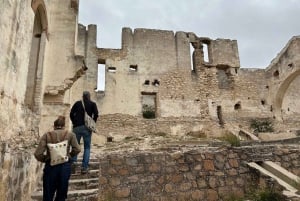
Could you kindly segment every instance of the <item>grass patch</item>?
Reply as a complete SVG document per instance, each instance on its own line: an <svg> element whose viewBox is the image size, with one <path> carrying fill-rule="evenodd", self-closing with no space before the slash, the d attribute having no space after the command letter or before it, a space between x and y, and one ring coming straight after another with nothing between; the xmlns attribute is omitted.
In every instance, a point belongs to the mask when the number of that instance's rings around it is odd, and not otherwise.
<svg viewBox="0 0 300 201"><path fill-rule="evenodd" d="M247 196L247 197L253 201L284 201L286 200L284 196L281 194L268 189L262 189L264 190L260 190L253 192L254 193Z"/></svg>
<svg viewBox="0 0 300 201"><path fill-rule="evenodd" d="M240 139L235 135L228 131L226 131L223 135L222 137L218 138L219 139L223 141L224 141L228 142L231 146L238 147L240 146Z"/></svg>

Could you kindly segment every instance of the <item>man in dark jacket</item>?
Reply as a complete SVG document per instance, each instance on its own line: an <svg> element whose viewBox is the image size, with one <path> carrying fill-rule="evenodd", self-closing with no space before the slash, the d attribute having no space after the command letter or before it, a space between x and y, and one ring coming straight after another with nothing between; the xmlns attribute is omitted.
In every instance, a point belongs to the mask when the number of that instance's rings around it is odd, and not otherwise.
<svg viewBox="0 0 300 201"><path fill-rule="evenodd" d="M82 163L81 170L82 174L86 174L88 171L90 155L91 139L92 131L91 131L85 126L84 119L84 115L86 110L87 114L93 118L95 122L97 121L98 117L98 110L97 106L95 102L91 101L90 97L90 93L88 91L84 91L82 97L83 99L76 102L74 104L71 109L70 114L70 118L72 122L73 126L73 131L76 135L77 140L80 145L81 138L83 138L84 146L83 158ZM74 161L78 160L75 156ZM84 108L83 106L84 103Z"/></svg>

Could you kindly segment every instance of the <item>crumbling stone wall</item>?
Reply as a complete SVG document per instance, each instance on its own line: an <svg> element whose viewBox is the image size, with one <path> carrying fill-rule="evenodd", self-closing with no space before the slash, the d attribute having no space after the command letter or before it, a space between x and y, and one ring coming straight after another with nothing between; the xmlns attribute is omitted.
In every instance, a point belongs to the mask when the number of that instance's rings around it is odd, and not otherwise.
<svg viewBox="0 0 300 201"><path fill-rule="evenodd" d="M289 122L290 116L299 115L298 111L299 106L295 107L286 107L286 102L298 105L298 102L290 96L285 96L292 87L297 80L300 74L300 68L299 58L298 54L300 46L300 39L298 36L294 36L281 51L272 61L266 70L266 75L268 78L269 94L268 101L272 104L275 118L280 121L284 121Z"/></svg>
<svg viewBox="0 0 300 201"><path fill-rule="evenodd" d="M178 32L174 34L170 31L163 30L141 29L132 30L125 27L122 32L122 48L118 50L98 48L97 53L99 59L106 67L106 87L104 93L96 99L103 117L112 114L130 115L134 118L142 118L144 96L153 96L155 118L178 118L178 122L186 118L194 118L212 121L220 126L227 124L234 124L249 128L250 120L263 118L277 121L274 103L274 93L281 94L280 96L283 100L283 109L280 115L295 128L299 123L298 118L292 118L298 116L298 98L296 86L298 82L296 78L298 74L296 70L290 70L296 68L298 42L298 38L294 38L276 60L272 64L268 70L260 69L244 69L240 67L237 44L236 40L220 39L215 40L197 36L193 33L187 32ZM283 75L276 81L270 73L277 69ZM272 84L282 83L285 78L290 79L284 81L286 88L280 89ZM203 45L207 45L208 61L204 61L204 52ZM288 70L281 65L293 65ZM100 131L103 126L99 125Z"/></svg>
<svg viewBox="0 0 300 201"><path fill-rule="evenodd" d="M14 151L9 148L8 144L4 143L1 143L0 152L0 181L1 179L0 188L0 201L6 201L11 200L26 201L31 200L31 193L35 190L38 181L41 177L41 173L42 173L41 169L42 165L36 161L36 160L33 156L31 149L21 151Z"/></svg>
<svg viewBox="0 0 300 201"><path fill-rule="evenodd" d="M211 201L222 200L231 195L243 196L251 186L258 184L259 180L255 172L253 172L247 167L246 162L270 160L280 163L283 167L299 175L300 160L300 151L298 146L258 146L253 146L236 148L204 147L199 146L189 147L178 147L178 149L154 150L142 152L137 151L133 153L118 153L102 154L100 157L100 176L99 180L100 184L100 200L114 199L119 200L167 200L196 200Z"/></svg>
<svg viewBox="0 0 300 201"><path fill-rule="evenodd" d="M78 0L60 1L36 0L28 1L21 1L13 0L11 1L4 1L1 5L0 23L1 37L0 44L3 52L0 61L2 67L0 89L0 100L1 109L0 120L1 124L0 129L0 141L14 141L23 143L34 143L37 137L48 129L49 125L52 125L55 118L59 115L69 113L65 111L72 98L71 93L66 92L72 87L74 82L80 78L84 73L82 70L83 60L85 55L80 55L86 47L86 44L78 43L81 47L76 48L77 30ZM43 110L44 106L53 108L50 116ZM83 41L81 37L79 41Z"/></svg>
<svg viewBox="0 0 300 201"><path fill-rule="evenodd" d="M170 137L175 136L183 136L191 132L198 132L203 133L206 137L213 136L217 136L218 130L213 128L218 126L217 122L213 122L199 118L191 118L187 117L181 118L167 118L149 119L145 119L131 116L129 115L115 114L113 115L103 115L99 120L98 124L99 134L101 135L114 137L116 135L126 137L135 136L135 137L161 133Z"/></svg>

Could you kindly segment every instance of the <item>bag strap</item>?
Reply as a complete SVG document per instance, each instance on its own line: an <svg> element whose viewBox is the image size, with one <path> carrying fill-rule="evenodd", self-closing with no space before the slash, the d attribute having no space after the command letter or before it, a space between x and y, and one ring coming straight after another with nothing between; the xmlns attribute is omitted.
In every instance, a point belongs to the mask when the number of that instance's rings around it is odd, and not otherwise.
<svg viewBox="0 0 300 201"><path fill-rule="evenodd" d="M52 132L48 132L49 135L52 143L54 142L51 134L52 134Z"/></svg>
<svg viewBox="0 0 300 201"><path fill-rule="evenodd" d="M64 133L62 140L61 141L58 137L58 133L56 131L55 134L56 132L56 136L57 142L56 143L60 142L64 140L65 140L66 134L67 136L68 131L66 130ZM52 132L48 132L51 139L51 142L54 142L51 133L52 135ZM46 136L46 140L47 142L47 138Z"/></svg>
<svg viewBox="0 0 300 201"><path fill-rule="evenodd" d="M68 132L67 130L66 130L63 137L63 140L67 140L65 138Z"/></svg>
<svg viewBox="0 0 300 201"><path fill-rule="evenodd" d="M81 100L83 107L84 111L86 112L83 100Z"/></svg>

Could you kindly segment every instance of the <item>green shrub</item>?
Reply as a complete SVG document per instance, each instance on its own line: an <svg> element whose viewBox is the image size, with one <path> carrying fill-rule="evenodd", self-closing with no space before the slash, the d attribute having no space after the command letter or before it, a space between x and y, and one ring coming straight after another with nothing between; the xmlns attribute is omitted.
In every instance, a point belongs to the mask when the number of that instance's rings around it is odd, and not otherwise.
<svg viewBox="0 0 300 201"><path fill-rule="evenodd" d="M284 196L277 192L272 191L268 189L264 189L264 190L259 191L255 193L256 194L250 196L251 200L256 201L283 201L285 200Z"/></svg>
<svg viewBox="0 0 300 201"><path fill-rule="evenodd" d="M254 132L272 132L274 131L273 126L273 124L271 120L269 119L259 119L261 120L252 119L250 122L250 128L254 129Z"/></svg>
<svg viewBox="0 0 300 201"><path fill-rule="evenodd" d="M228 131L226 132L225 133L222 137L219 138L219 139L227 142L232 146L236 147L240 146L240 139L235 135Z"/></svg>
<svg viewBox="0 0 300 201"><path fill-rule="evenodd" d="M150 119L154 119L155 117L155 108L153 106L143 105L143 110L142 115L143 113L143 118Z"/></svg>
<svg viewBox="0 0 300 201"><path fill-rule="evenodd" d="M150 119L154 119L155 117L155 112L151 111L143 111L143 118Z"/></svg>

